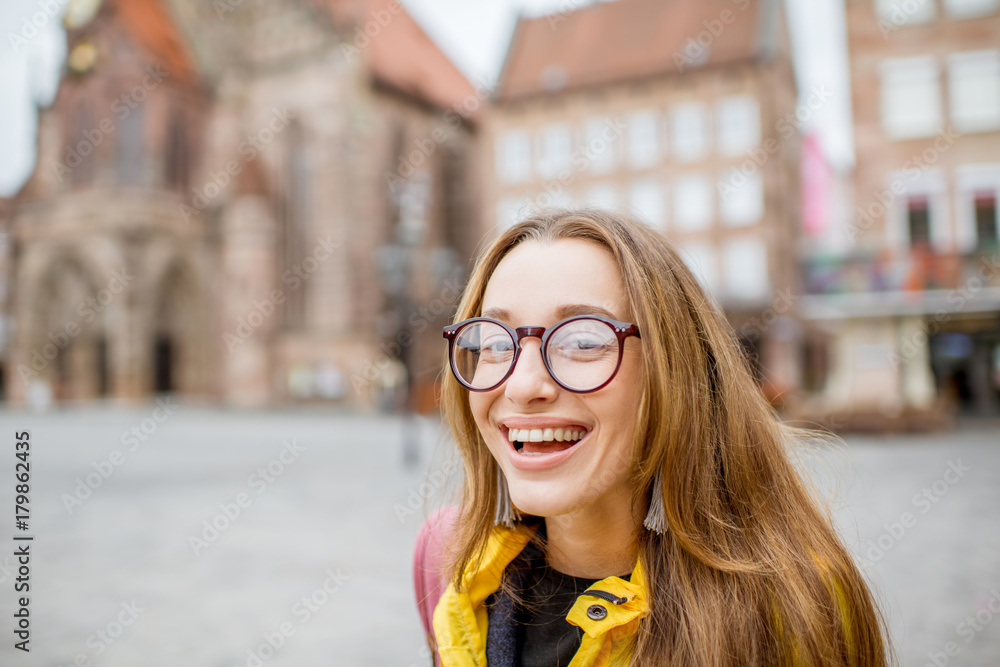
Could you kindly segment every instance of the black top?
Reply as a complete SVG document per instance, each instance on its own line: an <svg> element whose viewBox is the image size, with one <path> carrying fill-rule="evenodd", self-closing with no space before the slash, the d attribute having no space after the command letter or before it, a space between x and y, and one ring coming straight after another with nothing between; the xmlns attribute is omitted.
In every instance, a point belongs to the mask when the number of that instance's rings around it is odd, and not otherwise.
<svg viewBox="0 0 1000 667"><path fill-rule="evenodd" d="M533 544L528 544L522 555L530 566L526 571L525 585L522 594L525 603L517 610L519 619L517 641L522 667L567 667L580 646L583 634L581 629L570 624L565 618L575 603L578 596L599 580L574 577L554 570L547 564L543 555Z"/></svg>
<svg viewBox="0 0 1000 667"><path fill-rule="evenodd" d="M521 595L524 603L516 609L517 625L517 652L521 667L567 667L580 646L584 634L581 629L569 623L566 618L579 596L599 580L575 577L558 572L549 566L542 552L533 543L529 543L518 557L522 578ZM624 575L623 579L628 580L631 575Z"/></svg>

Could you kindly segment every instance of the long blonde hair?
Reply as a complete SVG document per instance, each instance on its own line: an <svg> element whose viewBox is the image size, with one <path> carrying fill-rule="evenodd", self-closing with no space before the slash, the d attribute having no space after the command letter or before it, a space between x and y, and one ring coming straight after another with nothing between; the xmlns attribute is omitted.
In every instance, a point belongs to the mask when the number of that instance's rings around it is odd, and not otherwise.
<svg viewBox="0 0 1000 667"><path fill-rule="evenodd" d="M633 503L648 506L657 470L663 472L663 504L669 528L664 535L642 529L637 548L648 582L651 614L640 622L631 665L851 665L873 667L887 664L889 649L884 622L857 567L792 464L786 447L803 433L782 426L757 387L731 329L670 243L646 226L619 215L594 210L541 212L503 232L480 256L458 308L456 320L479 316L486 286L499 262L519 243L573 238L594 241L611 252L620 268L626 295L642 337L644 384L633 448ZM442 390L443 411L462 456L465 472L454 545L453 581L461 588L461 573L479 558L494 527L497 487L496 465L471 414L468 392L445 372Z"/></svg>

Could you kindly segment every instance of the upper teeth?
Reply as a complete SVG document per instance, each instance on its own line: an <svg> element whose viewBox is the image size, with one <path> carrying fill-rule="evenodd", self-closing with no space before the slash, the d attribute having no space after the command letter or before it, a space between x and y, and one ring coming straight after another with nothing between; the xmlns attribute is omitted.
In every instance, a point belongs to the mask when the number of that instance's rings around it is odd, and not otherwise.
<svg viewBox="0 0 1000 667"><path fill-rule="evenodd" d="M570 428L522 429L509 428L508 438L510 442L528 442L559 441L573 441L581 439L587 433L583 430Z"/></svg>

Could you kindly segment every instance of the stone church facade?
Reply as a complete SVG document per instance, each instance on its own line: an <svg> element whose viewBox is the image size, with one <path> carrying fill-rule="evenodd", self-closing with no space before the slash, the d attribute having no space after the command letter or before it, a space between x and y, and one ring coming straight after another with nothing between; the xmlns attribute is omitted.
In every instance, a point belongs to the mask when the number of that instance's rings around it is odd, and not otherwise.
<svg viewBox="0 0 1000 667"><path fill-rule="evenodd" d="M440 332L454 308L470 257L484 231L477 219L473 143L478 112L489 93L466 80L395 0L246 0L209 3L192 0L108 0L68 12L68 61L55 103L41 115L37 170L8 207L8 276L5 394L16 405L37 391L61 401L100 399L142 400L161 392L235 406L258 407L304 401L333 401L367 406L408 383L418 407L430 406L442 359Z"/></svg>

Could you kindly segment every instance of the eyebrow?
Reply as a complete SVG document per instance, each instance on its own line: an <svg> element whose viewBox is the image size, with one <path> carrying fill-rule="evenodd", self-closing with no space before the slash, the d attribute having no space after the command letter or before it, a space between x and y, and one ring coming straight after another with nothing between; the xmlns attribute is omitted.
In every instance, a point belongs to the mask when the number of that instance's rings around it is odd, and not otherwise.
<svg viewBox="0 0 1000 667"><path fill-rule="evenodd" d="M618 320L619 318L608 310L602 307L591 304L564 304L556 308L556 316L559 320L579 315L600 315L611 319ZM509 323L513 319L510 311L502 308L490 308L482 312L482 317L486 317L503 321Z"/></svg>

